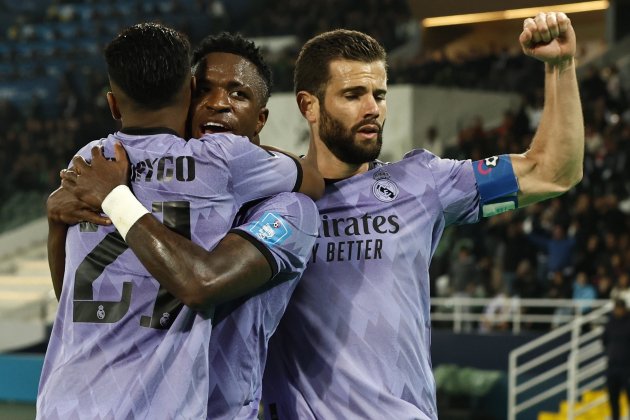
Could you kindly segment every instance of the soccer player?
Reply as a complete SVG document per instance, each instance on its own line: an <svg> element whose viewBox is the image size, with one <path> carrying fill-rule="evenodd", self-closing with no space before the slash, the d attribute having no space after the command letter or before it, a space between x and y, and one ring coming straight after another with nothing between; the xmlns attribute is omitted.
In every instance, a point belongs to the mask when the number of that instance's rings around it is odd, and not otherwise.
<svg viewBox="0 0 630 420"><path fill-rule="evenodd" d="M549 198L567 191L581 179L584 143L583 124L574 61L576 38L569 19L564 13L542 13L525 21L519 39L525 54L545 62L545 105L541 121L529 150L519 155L504 155L474 162L442 159L424 150L412 151L400 161L389 165L377 161L386 114L386 59L384 50L374 39L358 32L340 30L319 34L304 45L297 60L294 81L299 108L310 125L311 137L306 160L315 162L328 183L323 198L317 202L322 224L312 258L271 341L263 384L263 396L266 417L284 419L438 419L436 393L430 358L431 334L428 267L444 228L450 224L476 222L480 218Z"/></svg>
<svg viewBox="0 0 630 420"><path fill-rule="evenodd" d="M614 302L614 307L611 316L606 323L602 341L608 360L606 372L606 384L609 397L609 405L611 409L611 420L620 420L620 404L619 402L622 390L626 390L626 397L630 399L630 316L624 300L617 298Z"/></svg>
<svg viewBox="0 0 630 420"><path fill-rule="evenodd" d="M269 153L242 138L224 134L213 134L191 142L182 140L194 81L190 73L188 40L181 34L158 24L139 24L125 30L107 46L105 52L112 92L107 95L112 115L122 120L122 129L106 138L87 144L78 154L91 158L94 165L107 163L101 152L118 157L119 165L125 152L117 141L125 145L132 166L131 184L140 202L130 203L124 200L128 187L121 186L109 196L103 207L117 209L109 212L117 229L84 224L71 227L67 234L67 257L65 262L51 261L53 275L65 272L59 308L45 360L36 409L40 418L206 418L209 390L209 345L215 305L256 287L250 285L287 262L283 253L262 252L260 242L273 241L292 251L305 247L294 238L313 238L317 223L315 204L300 196L294 201L306 207L305 231L294 235L290 221L271 211L251 213L255 221L219 243L208 291L204 296L204 310L193 311L165 291L129 250L127 227L151 229L152 222L158 223L140 203L159 215L165 225L205 247L213 247L228 231L239 207L246 202L298 187L317 197L317 178L300 180L300 164L288 157ZM75 157L72 175L82 177L85 161ZM281 201L276 203L276 209L283 210Z"/></svg>
<svg viewBox="0 0 630 420"><path fill-rule="evenodd" d="M299 194L283 193L257 203L248 203L240 211L231 233L253 235L260 238L260 263L267 255L275 268L264 285L254 292L217 307L213 321L214 326L209 347L211 373L207 417L212 419L227 418L257 418L262 387L262 378L269 338L276 328L309 257L317 235L319 216L313 203ZM194 137L200 137L205 130L225 130L248 137L258 145L258 134L264 126L268 115L266 105L271 89L270 70L253 42L231 33L207 37L196 49L193 55L193 69L198 83L191 111L191 130ZM260 222L270 217L288 220L292 241L284 241L279 233L269 238L260 230L265 224ZM198 265L209 258L197 258L185 245L177 248L182 254L168 256L163 262L166 267L170 258L181 258L190 267ZM192 273L182 276L190 287L195 287L194 282L204 282L203 274ZM169 279L178 275L174 272L159 277L167 284ZM151 234L146 240L155 240L156 236ZM206 293L202 288L197 292L202 295ZM156 261L151 255L147 260Z"/></svg>
<svg viewBox="0 0 630 420"><path fill-rule="evenodd" d="M277 325L292 292L310 254L316 236L319 219L313 203L300 194L283 193L265 200L249 203L239 212L235 229L210 253L187 240L182 245L162 243L169 252L185 251L178 255L170 255L163 262L165 271L155 274L159 282L163 277L167 286L170 278L182 279L185 283L172 291L183 299L189 298L188 304L204 310L204 297L213 291L202 286L213 283L211 277L218 269L210 265L217 260L216 256L227 244L241 240L240 235L252 235L260 241L257 258L250 258L248 264L252 269L268 273L266 277L271 280L258 290L232 302L216 306L209 352L210 364L210 381L207 418L256 418L261 391L262 372L266 355L267 340ZM249 137L258 145L257 135L265 124L268 114L266 107L271 88L271 72L253 43L237 35L222 34L206 38L193 54L193 70L197 80L191 111L192 136L200 137L206 132L228 132ZM48 203L53 217L72 223L88 218L94 218L96 223L105 224L102 216L85 211L80 202L59 199L59 194L51 196ZM159 261L164 252L158 252L148 244L159 244L152 238L159 238L161 234L172 239L181 239L164 228L164 232L152 231L149 238L140 237L146 232L134 227L126 236L132 250L139 246L141 255L149 255L147 263ZM288 241L277 236L258 238L265 217L286 222L291 232ZM88 168L81 177L81 182L90 184L91 175L101 181L109 177L120 166L104 168L103 174ZM224 256L219 261L242 261L239 248L231 248L235 254ZM195 263L173 265L173 261L193 261L197 257ZM92 192L102 184L89 186ZM124 168L120 174L125 183ZM163 228L160 223L152 228Z"/></svg>

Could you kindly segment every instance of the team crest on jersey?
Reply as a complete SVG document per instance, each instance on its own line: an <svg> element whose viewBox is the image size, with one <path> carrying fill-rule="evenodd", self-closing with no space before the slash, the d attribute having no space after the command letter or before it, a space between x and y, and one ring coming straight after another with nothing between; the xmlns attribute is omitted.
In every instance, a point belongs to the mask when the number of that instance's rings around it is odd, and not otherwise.
<svg viewBox="0 0 630 420"><path fill-rule="evenodd" d="M170 323L170 313L166 312L165 312L160 319L160 325L163 327L167 327Z"/></svg>
<svg viewBox="0 0 630 420"><path fill-rule="evenodd" d="M392 181L388 172L382 168L376 171L373 176L376 182L373 185L372 189L373 193L378 200L385 202L390 202L394 200L399 194L399 190L397 184L393 181Z"/></svg>
<svg viewBox="0 0 630 420"><path fill-rule="evenodd" d="M278 245L286 240L291 234L291 230L287 222L280 216L270 212L265 212L261 219L256 222L249 228L249 232L255 236L264 243L270 246Z"/></svg>

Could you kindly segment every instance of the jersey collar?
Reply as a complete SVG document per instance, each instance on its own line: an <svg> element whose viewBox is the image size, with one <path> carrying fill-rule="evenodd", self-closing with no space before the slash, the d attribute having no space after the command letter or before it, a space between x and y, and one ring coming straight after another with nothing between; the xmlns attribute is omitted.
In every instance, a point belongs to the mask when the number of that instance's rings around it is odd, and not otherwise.
<svg viewBox="0 0 630 420"><path fill-rule="evenodd" d="M376 160L369 162L368 171L378 167L383 166L383 162ZM349 178L331 179L324 178L325 184L326 185L330 185L343 180L347 179Z"/></svg>
<svg viewBox="0 0 630 420"><path fill-rule="evenodd" d="M144 135L171 134L179 137L179 134L175 130L165 127L127 127L120 130L119 131L124 134L131 135Z"/></svg>

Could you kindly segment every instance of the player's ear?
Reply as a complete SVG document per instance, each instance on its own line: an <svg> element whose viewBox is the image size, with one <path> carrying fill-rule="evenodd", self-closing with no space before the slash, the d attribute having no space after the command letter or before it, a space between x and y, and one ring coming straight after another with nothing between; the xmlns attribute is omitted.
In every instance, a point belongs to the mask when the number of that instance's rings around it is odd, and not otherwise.
<svg viewBox="0 0 630 420"><path fill-rule="evenodd" d="M191 94L192 92L194 96L194 94L196 87L196 77L193 75L192 75L190 84L191 90Z"/></svg>
<svg viewBox="0 0 630 420"><path fill-rule="evenodd" d="M269 111L267 108L264 107L259 110L258 118L254 135L257 136L263 128L266 123L267 119L268 119Z"/></svg>
<svg viewBox="0 0 630 420"><path fill-rule="evenodd" d="M319 101L317 97L306 91L299 91L296 96L296 98L300 111L304 117L309 123L314 123L318 121L319 115Z"/></svg>
<svg viewBox="0 0 630 420"><path fill-rule="evenodd" d="M110 110L112 116L115 120L119 120L121 119L121 115L120 111L118 107L117 101L114 94L110 91L111 92L107 92L107 100Z"/></svg>

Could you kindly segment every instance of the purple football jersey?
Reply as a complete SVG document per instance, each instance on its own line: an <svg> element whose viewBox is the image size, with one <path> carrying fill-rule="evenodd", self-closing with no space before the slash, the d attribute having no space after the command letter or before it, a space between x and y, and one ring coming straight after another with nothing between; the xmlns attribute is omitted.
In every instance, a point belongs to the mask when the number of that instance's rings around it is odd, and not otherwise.
<svg viewBox="0 0 630 420"><path fill-rule="evenodd" d="M262 289L230 303L217 306L213 320L214 327L210 341L210 396L208 402L208 419L257 419L261 391L262 376L267 353L267 343L279 323L287 304L311 254L319 226L319 216L316 206L310 198L298 193L284 193L242 209L235 223L236 227L232 232L241 235L257 246L269 261L275 275Z"/></svg>
<svg viewBox="0 0 630 420"><path fill-rule="evenodd" d="M298 285L276 332L270 341L268 359L263 384L263 396L266 417L272 419L385 419L437 419L436 393L430 358L431 323L430 318L429 263L446 225L475 222L479 217L479 198L471 162L441 159L426 151L412 151L401 161L385 165L376 162L368 172L327 185L324 197L317 202L322 221L311 261Z"/></svg>
<svg viewBox="0 0 630 420"><path fill-rule="evenodd" d="M45 419L119 418L149 419L206 418L209 380L209 344L214 308L204 312L192 311L166 292L148 273L112 226L107 227L82 224L69 228L66 244L66 263L63 289L41 376L37 405L37 417ZM212 248L227 233L240 206L249 201L294 188L299 175L292 158L273 155L239 137L224 135L206 136L200 140L185 141L169 131L162 129L119 132L85 146L79 153L89 160L92 145L103 145L106 156L112 156L114 141L121 141L127 151L132 168L131 185L136 196L165 225L208 249Z"/></svg>

